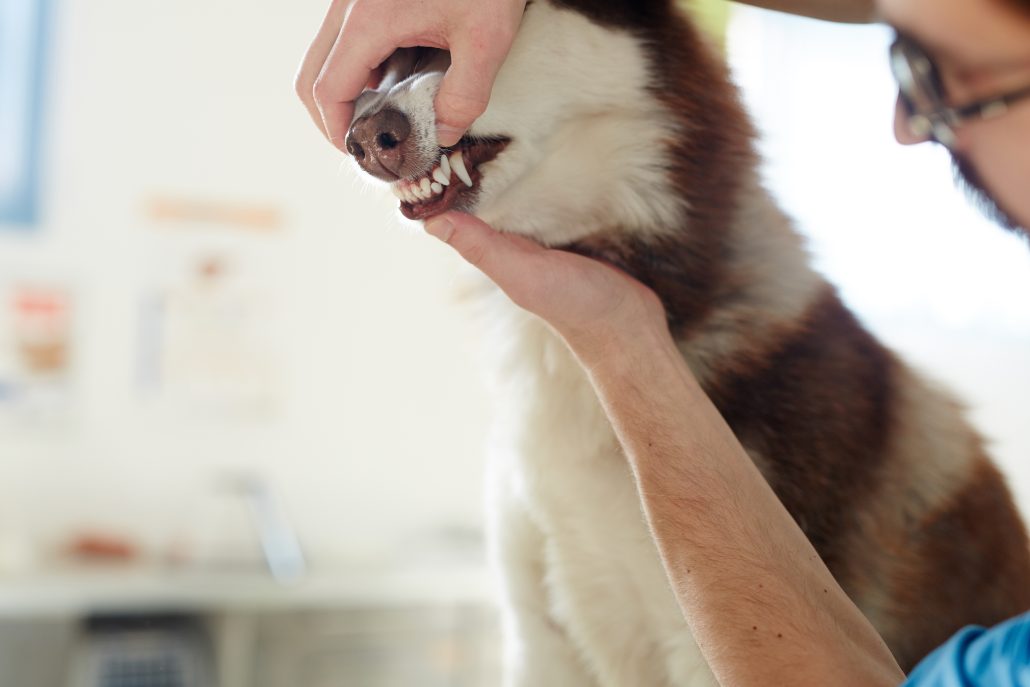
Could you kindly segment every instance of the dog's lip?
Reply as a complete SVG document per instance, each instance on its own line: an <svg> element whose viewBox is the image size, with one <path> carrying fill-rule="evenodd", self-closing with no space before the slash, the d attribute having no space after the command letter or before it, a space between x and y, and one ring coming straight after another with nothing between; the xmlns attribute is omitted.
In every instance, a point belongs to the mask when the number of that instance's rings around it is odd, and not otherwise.
<svg viewBox="0 0 1030 687"><path fill-rule="evenodd" d="M457 205L461 197L478 190L477 186L482 177L482 173L474 166L470 165L468 171L473 183L471 188L457 179L438 196L428 200L415 203L401 201L400 206L401 213L408 219L417 220L424 220L452 209Z"/></svg>
<svg viewBox="0 0 1030 687"><path fill-rule="evenodd" d="M415 203L400 201L400 212L409 219L423 220L454 208L465 198L478 191L478 185L483 176L479 166L495 159L510 143L510 139L505 137L476 138L464 136L454 147L440 149L440 155L448 156L460 151L472 183L470 187L454 176L453 181L438 197ZM435 163L420 173L401 181L411 182L429 175L435 167ZM466 205L458 209L470 209Z"/></svg>

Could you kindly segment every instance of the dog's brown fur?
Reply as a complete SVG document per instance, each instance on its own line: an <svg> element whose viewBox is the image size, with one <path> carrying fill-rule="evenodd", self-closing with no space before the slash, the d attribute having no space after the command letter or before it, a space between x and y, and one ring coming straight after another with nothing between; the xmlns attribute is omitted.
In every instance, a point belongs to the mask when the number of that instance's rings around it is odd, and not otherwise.
<svg viewBox="0 0 1030 687"><path fill-rule="evenodd" d="M755 313L755 334L747 344L704 357L705 370L696 370L711 398L848 593L882 633L905 670L965 624L993 624L1030 608L1030 543L1002 477L985 456L980 438L964 421L956 405L931 388L863 328L828 285L802 316L778 321ZM647 43L657 81L653 91L679 119L684 135L668 142L674 162L668 172L688 203L686 225L659 238L640 238L611 227L567 248L611 261L655 290L666 306L670 325L687 353L713 324L713 315L739 308L746 314L747 288L762 278L730 267L736 223L757 165L752 129L721 62L669 1L563 0L557 3L578 10L602 24L627 28ZM949 468L952 453L966 457L956 469Z"/></svg>

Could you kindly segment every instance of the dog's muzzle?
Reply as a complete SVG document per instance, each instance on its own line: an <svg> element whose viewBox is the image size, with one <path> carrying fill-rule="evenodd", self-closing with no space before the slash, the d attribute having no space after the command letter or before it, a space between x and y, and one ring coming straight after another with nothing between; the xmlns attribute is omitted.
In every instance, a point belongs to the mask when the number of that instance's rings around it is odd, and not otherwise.
<svg viewBox="0 0 1030 687"><path fill-rule="evenodd" d="M380 179L387 181L395 181L404 176L402 172L405 161L413 155L411 123L405 114L395 109L385 108L371 115L364 116L354 121L346 138L346 148L364 171Z"/></svg>

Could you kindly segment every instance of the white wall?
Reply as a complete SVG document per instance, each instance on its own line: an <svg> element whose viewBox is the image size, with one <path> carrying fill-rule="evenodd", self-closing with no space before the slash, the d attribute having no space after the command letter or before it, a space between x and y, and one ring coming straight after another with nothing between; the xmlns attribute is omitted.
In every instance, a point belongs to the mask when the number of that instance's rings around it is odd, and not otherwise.
<svg viewBox="0 0 1030 687"><path fill-rule="evenodd" d="M226 469L255 469L271 477L317 561L388 554L418 533L449 525L476 526L480 520L482 450L490 410L474 365L475 329L450 296L457 259L433 240L396 226L392 201L363 191L349 170L339 171L340 156L319 138L292 92L292 71L321 20L325 0L290 3L265 0L64 0L60 3L48 104L45 223L36 237L0 232L0 270L20 270L71 278L77 297L76 419L64 430L0 432L0 534L21 530L48 548L82 525L106 526L134 535L156 550L176 542L244 547L250 542L238 518L225 513L215 484ZM1004 324L1013 313L984 303L989 321L944 323L924 301L901 298L916 284L954 294L947 267L913 272L911 264L941 263L938 244L893 237L897 219L878 199L899 197L899 189L876 165L847 176L851 161L868 147L861 131L889 133L888 111L864 122L847 100L847 89L831 80L819 86L825 110L790 109L799 130L853 112L812 150L770 149L820 182L805 196L804 181L778 189L811 232L861 211L878 229L838 231L848 242L834 248L817 238L821 263L870 322L932 372L956 384L975 404L977 421L990 433L1025 502L1030 504L1030 435L1023 410L1030 404L1030 330ZM140 298L181 254L215 243L229 245L276 298L273 332L284 362L283 406L265 422L228 425L147 403L135 383ZM259 238L156 224L144 211L146 200L157 194L273 204L286 213L285 231ZM770 69L759 80L784 103L811 88ZM988 269L991 290L1030 272L1028 260L1011 256L1006 272ZM884 312L884 292L907 308ZM964 231L959 226L934 226L931 235ZM841 256L880 256L873 266ZM810 45L827 60L833 47ZM893 250L903 243L915 249L904 257ZM939 177L930 195L946 192Z"/></svg>
<svg viewBox="0 0 1030 687"><path fill-rule="evenodd" d="M223 503L215 482L226 469L253 468L269 476L283 497L309 549L322 559L365 556L392 549L403 533L449 525L476 526L480 521L482 446L489 414L471 357L473 329L450 295L456 259L433 239L396 226L394 205L379 194L366 194L336 153L317 134L291 88L294 69L321 20L326 2L61 0L58 11L48 98L45 220L36 237L0 231L0 270L69 277L76 288L78 333L75 386L78 416L67 429L0 433L0 517L6 530L21 529L50 548L76 526L107 526L137 536L159 549L172 539L197 545L239 537L245 548L249 533L231 531L241 517ZM175 256L209 244L228 244L277 297L275 330L284 365L284 403L268 421L226 424L168 412L141 399L136 379L140 297ZM154 223L144 211L147 199L159 195L277 205L286 216L284 232L253 238Z"/></svg>

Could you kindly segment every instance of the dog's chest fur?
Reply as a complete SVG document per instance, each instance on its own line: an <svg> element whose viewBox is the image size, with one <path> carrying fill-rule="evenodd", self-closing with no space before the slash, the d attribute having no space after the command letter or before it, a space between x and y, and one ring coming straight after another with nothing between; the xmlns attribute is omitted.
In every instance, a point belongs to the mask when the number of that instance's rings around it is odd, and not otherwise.
<svg viewBox="0 0 1030 687"><path fill-rule="evenodd" d="M545 325L496 298L493 313L502 324L493 331L494 370L504 370L494 381L501 400L491 456L493 523L492 541L504 550L496 552L511 602L524 607L507 609L509 651L525 648L528 660L507 676L516 685L671 685L704 686L716 684L687 629L661 565L642 511L632 474L611 427L582 368L560 340ZM578 672L560 677L564 660L542 662L540 645L565 641L573 651ZM526 616L524 593L532 595L559 639L547 638ZM532 536L520 536L528 528Z"/></svg>

